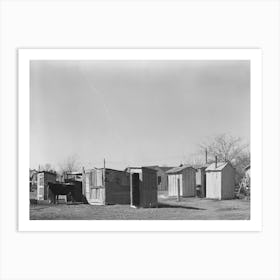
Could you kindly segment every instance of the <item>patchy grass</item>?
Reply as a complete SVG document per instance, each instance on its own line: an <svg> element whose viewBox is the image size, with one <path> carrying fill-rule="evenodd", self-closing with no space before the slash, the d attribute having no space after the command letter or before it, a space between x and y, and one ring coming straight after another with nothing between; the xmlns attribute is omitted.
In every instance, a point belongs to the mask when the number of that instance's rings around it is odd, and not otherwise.
<svg viewBox="0 0 280 280"><path fill-rule="evenodd" d="M117 205L95 206L84 204L69 205L64 204L56 205L30 205L30 219L35 220L246 220L250 219L250 201L237 199L231 200L224 200L222 201L197 198L182 198L180 202L176 202L176 198L170 198L163 196L159 196L159 203L158 208L140 208L138 209L132 208L128 205Z"/></svg>

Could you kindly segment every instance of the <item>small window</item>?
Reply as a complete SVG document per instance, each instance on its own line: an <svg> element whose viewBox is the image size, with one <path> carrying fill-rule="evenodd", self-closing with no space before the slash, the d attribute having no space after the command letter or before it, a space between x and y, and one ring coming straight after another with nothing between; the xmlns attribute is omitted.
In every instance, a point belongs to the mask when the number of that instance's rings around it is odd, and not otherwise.
<svg viewBox="0 0 280 280"><path fill-rule="evenodd" d="M161 176L158 176L158 185L162 184L161 183Z"/></svg>

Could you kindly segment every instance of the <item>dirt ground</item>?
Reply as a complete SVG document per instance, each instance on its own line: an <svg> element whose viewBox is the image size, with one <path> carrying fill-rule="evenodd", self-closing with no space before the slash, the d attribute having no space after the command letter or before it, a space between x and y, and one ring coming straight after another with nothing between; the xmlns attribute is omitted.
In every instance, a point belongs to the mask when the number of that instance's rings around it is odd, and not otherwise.
<svg viewBox="0 0 280 280"><path fill-rule="evenodd" d="M182 198L180 202L176 202L176 198L170 198L163 196L159 196L159 203L158 208L140 208L138 209L132 208L128 205L117 205L95 206L84 204L69 205L64 204L54 205L30 205L30 219L33 220L246 220L250 219L250 201L242 199L226 200L221 201L202 198Z"/></svg>

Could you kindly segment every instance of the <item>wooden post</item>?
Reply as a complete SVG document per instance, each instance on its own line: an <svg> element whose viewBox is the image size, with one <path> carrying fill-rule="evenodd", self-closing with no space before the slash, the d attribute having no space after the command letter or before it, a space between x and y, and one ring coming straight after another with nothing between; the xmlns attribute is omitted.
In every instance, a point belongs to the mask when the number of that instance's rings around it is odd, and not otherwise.
<svg viewBox="0 0 280 280"><path fill-rule="evenodd" d="M106 190L105 183L106 185L105 180L106 169L105 164L105 159L104 157L103 168L103 177L102 175L103 179L103 184L104 198L104 205L106 205Z"/></svg>
<svg viewBox="0 0 280 280"><path fill-rule="evenodd" d="M86 196L85 187L85 169L83 165L82 170L82 195Z"/></svg>
<svg viewBox="0 0 280 280"><path fill-rule="evenodd" d="M130 206L133 206L133 180L131 171L129 171L130 181Z"/></svg>
<svg viewBox="0 0 280 280"><path fill-rule="evenodd" d="M103 166L103 187L105 187L105 159L104 157Z"/></svg>
<svg viewBox="0 0 280 280"><path fill-rule="evenodd" d="M178 177L177 182L177 201L180 202L180 180Z"/></svg>

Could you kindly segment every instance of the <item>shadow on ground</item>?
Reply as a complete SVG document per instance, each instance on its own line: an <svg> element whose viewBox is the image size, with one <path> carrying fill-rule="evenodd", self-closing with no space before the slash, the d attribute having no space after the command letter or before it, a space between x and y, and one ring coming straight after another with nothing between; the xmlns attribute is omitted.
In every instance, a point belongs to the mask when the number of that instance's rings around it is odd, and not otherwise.
<svg viewBox="0 0 280 280"><path fill-rule="evenodd" d="M191 207L191 206L175 205L162 203L158 203L158 208L180 208L184 209L199 210L207 210L203 208Z"/></svg>

